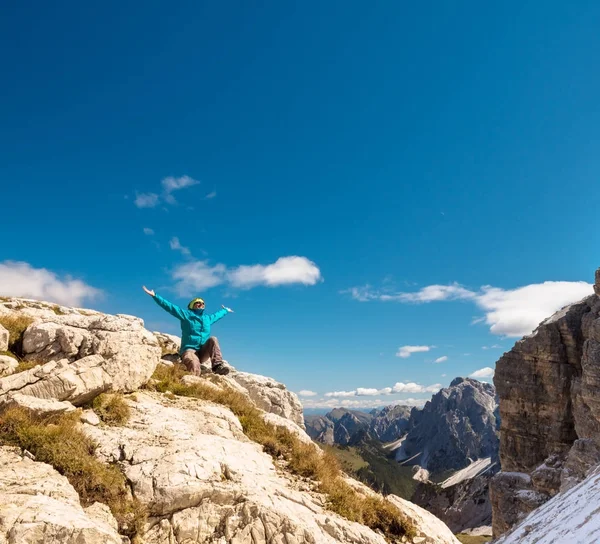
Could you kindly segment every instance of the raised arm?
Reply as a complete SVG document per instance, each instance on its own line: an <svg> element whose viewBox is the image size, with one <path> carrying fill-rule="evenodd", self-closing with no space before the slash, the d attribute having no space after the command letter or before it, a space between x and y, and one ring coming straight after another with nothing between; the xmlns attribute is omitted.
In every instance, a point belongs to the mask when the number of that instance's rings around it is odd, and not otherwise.
<svg viewBox="0 0 600 544"><path fill-rule="evenodd" d="M156 294L154 290L149 290L144 286L143 288L146 293L151 296L158 305L172 315L177 318L181 320L185 319L186 317L184 310L168 301L160 296Z"/></svg>
<svg viewBox="0 0 600 544"><path fill-rule="evenodd" d="M216 322L232 311L231 309L224 306L221 309L214 313L208 316L211 324L215 323Z"/></svg>

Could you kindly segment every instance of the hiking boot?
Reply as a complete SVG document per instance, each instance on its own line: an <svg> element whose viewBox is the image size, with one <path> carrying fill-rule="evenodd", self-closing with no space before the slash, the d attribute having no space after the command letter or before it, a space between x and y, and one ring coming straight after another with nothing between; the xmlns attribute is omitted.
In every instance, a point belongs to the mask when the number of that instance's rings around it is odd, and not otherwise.
<svg viewBox="0 0 600 544"><path fill-rule="evenodd" d="M229 374L232 369L232 368L228 363L227 361L221 361L223 362L217 364L212 367L212 371L216 374L221 375L225 375Z"/></svg>

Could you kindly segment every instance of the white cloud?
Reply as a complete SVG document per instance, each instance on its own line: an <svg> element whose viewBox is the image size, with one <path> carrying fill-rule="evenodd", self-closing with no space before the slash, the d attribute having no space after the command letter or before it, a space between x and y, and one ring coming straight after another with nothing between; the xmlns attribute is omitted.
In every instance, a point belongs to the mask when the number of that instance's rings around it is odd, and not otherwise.
<svg viewBox="0 0 600 544"><path fill-rule="evenodd" d="M493 376L494 374L494 369L490 367L485 367L483 368L478 370L469 375L469 377L478 379L479 378L489 378Z"/></svg>
<svg viewBox="0 0 600 544"><path fill-rule="evenodd" d="M176 281L175 288L180 296L186 296L222 284L224 281L226 271L226 267L221 264L210 266L204 261L194 261L180 265L173 271L172 276Z"/></svg>
<svg viewBox="0 0 600 544"><path fill-rule="evenodd" d="M496 349L501 348L501 346L497 344L495 344L491 346L482 346L482 350Z"/></svg>
<svg viewBox="0 0 600 544"><path fill-rule="evenodd" d="M585 282L548 281L541 284L533 284L511 290L505 290L488 286L483 287L481 293L477 298L477 305L486 312L486 322L490 327L490 333L511 337L520 337L530 333L543 321L565 305L575 302L593 293L593 286Z"/></svg>
<svg viewBox="0 0 600 544"><path fill-rule="evenodd" d="M245 265L232 269L228 273L228 279L232 286L240 288L250 288L258 285L275 286L289 284L300 283L306 285L314 285L322 279L319 268L311 261L304 257L293 256L279 258L275 263L268 265Z"/></svg>
<svg viewBox="0 0 600 544"><path fill-rule="evenodd" d="M172 205L177 203L172 193L175 191L195 185L199 184L200 182L186 175L179 177L174 177L170 176L165 178L160 182L163 187L163 200Z"/></svg>
<svg viewBox="0 0 600 544"><path fill-rule="evenodd" d="M143 227L143 231L145 235L154 235L154 230L150 228L145 227L144 229Z"/></svg>
<svg viewBox="0 0 600 544"><path fill-rule="evenodd" d="M372 300L420 303L428 303L436 301L462 300L471 301L485 313L484 317L475 319L473 323L484 321L489 326L492 334L510 337L520 337L530 333L545 319L564 306L577 301L593 293L593 286L585 282L548 281L538 284L532 284L509 290L485 285L477 291L470 290L457 283L449 285L433 285L425 287L415 293L380 291L374 290L368 285L361 287L354 287L342 292L349 293L355 299L363 302Z"/></svg>
<svg viewBox="0 0 600 544"><path fill-rule="evenodd" d="M217 196L217 192L215 191L213 191L209 193L203 198L208 199L212 199L216 197Z"/></svg>
<svg viewBox="0 0 600 544"><path fill-rule="evenodd" d="M309 397L317 396L317 393L309 390L302 390L298 392L298 396Z"/></svg>
<svg viewBox="0 0 600 544"><path fill-rule="evenodd" d="M441 388L442 390L442 385L440 384L434 384L429 386L428 386L425 388L425 392L437 393Z"/></svg>
<svg viewBox="0 0 600 544"><path fill-rule="evenodd" d="M80 306L84 300L93 300L101 296L102 291L88 285L84 282L67 276L61 279L55 273L43 268L34 268L26 262L4 261L0 266L0 296L11 296L41 300L58 303L67 306Z"/></svg>
<svg viewBox="0 0 600 544"><path fill-rule="evenodd" d="M171 249L179 251L184 255L188 256L191 254L190 249L181 245L179 240L178 237L174 237L170 240L169 244Z"/></svg>
<svg viewBox="0 0 600 544"><path fill-rule="evenodd" d="M448 375L446 374L442 374L441 377L445 377Z"/></svg>
<svg viewBox="0 0 600 544"><path fill-rule="evenodd" d="M158 203L159 199L159 195L152 193L136 193L136 197L133 203L139 208L151 208L155 207Z"/></svg>
<svg viewBox="0 0 600 544"><path fill-rule="evenodd" d="M388 387L383 389L369 388L357 388L356 391L357 396L369 396L384 395L388 395L392 393L392 388Z"/></svg>
<svg viewBox="0 0 600 544"><path fill-rule="evenodd" d="M427 352L434 347L432 346L413 346L407 345L399 348L395 356L402 358L406 358L410 357L412 353Z"/></svg>
<svg viewBox="0 0 600 544"><path fill-rule="evenodd" d="M332 409L338 407L342 407L350 409L365 409L378 408L391 405L423 406L428 399L420 399L412 398L391 400L389 399L372 399L368 398L352 399L345 398L341 399L332 398L328 399L319 398L319 399L309 398L311 399L302 399L303 408L308 409L312 408L327 409Z"/></svg>
<svg viewBox="0 0 600 544"><path fill-rule="evenodd" d="M162 192L160 195L156 193L136 193L135 205L140 208L153 208L157 206L161 200L171 205L175 205L177 202L173 194L174 192L201 183L187 175L184 176L178 177L169 176L161 180Z"/></svg>
<svg viewBox="0 0 600 544"><path fill-rule="evenodd" d="M442 363L448 360L448 357L446 356L442 356L436 359L435 359L434 363Z"/></svg>
<svg viewBox="0 0 600 544"><path fill-rule="evenodd" d="M275 263L268 265L239 266L234 268L227 268L224 264L209 265L207 261L196 261L178 266L171 275L177 280L176 287L177 292L183 296L194 293L200 290L223 284L236 288L247 289L261 285L271 287L298 283L306 285L313 285L322 279L320 271L316 264L304 257L292 256L279 258Z"/></svg>
<svg viewBox="0 0 600 544"><path fill-rule="evenodd" d="M352 391L340 391L328 392L323 396L328 397L336 398L345 397L351 397L356 396L356 391L354 390Z"/></svg>
<svg viewBox="0 0 600 544"><path fill-rule="evenodd" d="M424 387L420 385L413 382L406 383L398 382L392 387L393 393L420 393L424 392Z"/></svg>

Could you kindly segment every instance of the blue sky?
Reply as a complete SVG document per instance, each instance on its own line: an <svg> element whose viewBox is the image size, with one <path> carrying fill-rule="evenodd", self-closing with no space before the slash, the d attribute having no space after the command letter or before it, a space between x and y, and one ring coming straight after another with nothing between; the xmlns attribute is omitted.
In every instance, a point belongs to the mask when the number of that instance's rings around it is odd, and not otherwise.
<svg viewBox="0 0 600 544"><path fill-rule="evenodd" d="M4 53L0 126L0 171L4 232L0 239L0 294L22 295L141 316L151 330L178 333L178 324L142 293L143 283L177 304L202 295L210 312L225 303L236 311L214 327L227 359L239 369L272 376L293 390L316 393L303 398L307 408L340 404L365 407L411 399L420 402L456 377L493 367L499 355L556 308L591 292L598 242L600 79L598 69L600 4L582 1L570 6L561 2L507 2L496 6L473 2L441 2L423 7L403 2L249 3L103 3L100 7L65 1L59 6L22 2L5 6L0 23L0 45Z"/></svg>

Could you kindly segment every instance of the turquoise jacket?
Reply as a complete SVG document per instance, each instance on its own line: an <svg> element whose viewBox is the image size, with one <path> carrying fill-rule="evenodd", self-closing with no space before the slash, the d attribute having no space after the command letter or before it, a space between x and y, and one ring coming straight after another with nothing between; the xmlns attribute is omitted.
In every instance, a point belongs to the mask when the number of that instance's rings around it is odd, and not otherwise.
<svg viewBox="0 0 600 544"><path fill-rule="evenodd" d="M196 350L206 343L210 335L211 325L226 315L229 312L224 308L212 314L205 314L203 310L193 310L181 308L171 303L157 294L153 298L158 305L172 315L180 320L182 336L180 353L190 349Z"/></svg>

